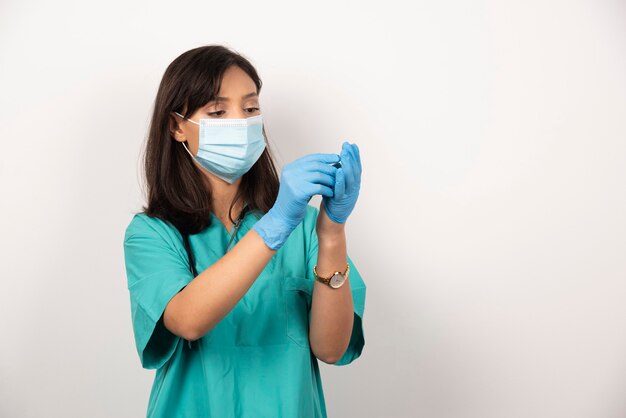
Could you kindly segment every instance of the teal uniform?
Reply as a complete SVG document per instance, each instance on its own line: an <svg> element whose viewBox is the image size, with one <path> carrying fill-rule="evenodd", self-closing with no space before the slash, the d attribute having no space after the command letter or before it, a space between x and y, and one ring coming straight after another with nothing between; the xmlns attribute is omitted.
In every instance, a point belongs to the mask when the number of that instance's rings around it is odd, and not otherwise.
<svg viewBox="0 0 626 418"><path fill-rule="evenodd" d="M233 418L264 418L327 417L318 361L310 349L308 334L314 282L313 268L317 261L318 241L315 226L319 209L309 205L305 217L270 261L244 296L218 324L199 340L190 342L170 332L163 324L163 312L169 301L193 279L181 234L171 223L139 213L134 215L125 232L124 250L133 328L136 347L143 369L157 369L149 399L147 416L153 418L198 417ZM223 256L231 236L219 219L211 213L211 225L199 233L189 236L198 273L202 272ZM347 365L359 357L365 344L362 322L367 286L348 255L350 268L349 281L354 303L354 324L348 349L335 365ZM250 230L263 213L254 209L246 213L234 238L231 247Z"/></svg>

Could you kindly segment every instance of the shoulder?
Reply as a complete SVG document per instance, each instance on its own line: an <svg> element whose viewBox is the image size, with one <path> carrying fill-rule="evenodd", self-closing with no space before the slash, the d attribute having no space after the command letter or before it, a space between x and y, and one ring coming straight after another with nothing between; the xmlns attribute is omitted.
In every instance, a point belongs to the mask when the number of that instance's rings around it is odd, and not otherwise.
<svg viewBox="0 0 626 418"><path fill-rule="evenodd" d="M134 237L146 237L164 240L170 242L179 240L177 238L180 234L173 224L158 217L152 217L143 212L139 212L133 216L126 228L124 236L124 242L125 242Z"/></svg>

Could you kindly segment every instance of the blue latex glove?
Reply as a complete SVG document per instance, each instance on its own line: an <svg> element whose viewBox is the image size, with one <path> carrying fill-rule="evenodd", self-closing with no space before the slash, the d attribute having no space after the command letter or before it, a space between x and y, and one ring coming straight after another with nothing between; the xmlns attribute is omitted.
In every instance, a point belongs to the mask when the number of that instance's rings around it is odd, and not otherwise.
<svg viewBox="0 0 626 418"><path fill-rule="evenodd" d="M339 169L329 164L337 163L340 159L339 155L333 154L314 153L302 157L283 167L278 195L275 204L266 214L253 225L253 229L262 237L267 246L273 250L278 250L285 242L291 233L304 218L308 204L313 195L320 194L324 196L333 196L333 189L336 174Z"/></svg>
<svg viewBox="0 0 626 418"><path fill-rule="evenodd" d="M338 169L334 189L334 196L330 197L324 196L322 201L325 210L332 221L342 224L345 223L354 208L359 194L362 168L360 158L360 153L357 144L350 144L347 141L342 144L341 159L341 168Z"/></svg>

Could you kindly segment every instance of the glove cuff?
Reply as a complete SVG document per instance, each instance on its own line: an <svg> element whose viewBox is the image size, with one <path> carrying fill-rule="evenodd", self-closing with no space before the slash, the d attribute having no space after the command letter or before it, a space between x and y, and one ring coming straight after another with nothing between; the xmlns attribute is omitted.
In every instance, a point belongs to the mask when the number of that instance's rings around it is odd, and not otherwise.
<svg viewBox="0 0 626 418"><path fill-rule="evenodd" d="M276 216L272 208L260 219L252 227L262 238L268 247L273 250L277 250L282 247L291 233L296 228L287 225Z"/></svg>
<svg viewBox="0 0 626 418"><path fill-rule="evenodd" d="M324 204L324 208L328 217L333 221L336 223L342 224L346 222L346 219L342 220L340 220L333 216L329 210L328 211L328 207L326 203L326 199L324 198L322 201L323 206Z"/></svg>

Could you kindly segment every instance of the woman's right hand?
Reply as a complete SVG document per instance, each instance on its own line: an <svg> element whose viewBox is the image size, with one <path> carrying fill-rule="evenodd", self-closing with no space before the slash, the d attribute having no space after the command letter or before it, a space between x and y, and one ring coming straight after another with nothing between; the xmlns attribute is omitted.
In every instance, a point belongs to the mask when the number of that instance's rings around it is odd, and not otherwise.
<svg viewBox="0 0 626 418"><path fill-rule="evenodd" d="M335 176L338 169L330 164L336 163L340 160L340 156L336 154L315 153L306 155L283 167L281 176L278 196L274 205L253 227L271 249L278 250L284 243L290 234L305 216L308 203L314 195L319 194L323 196L332 197L334 193Z"/></svg>

